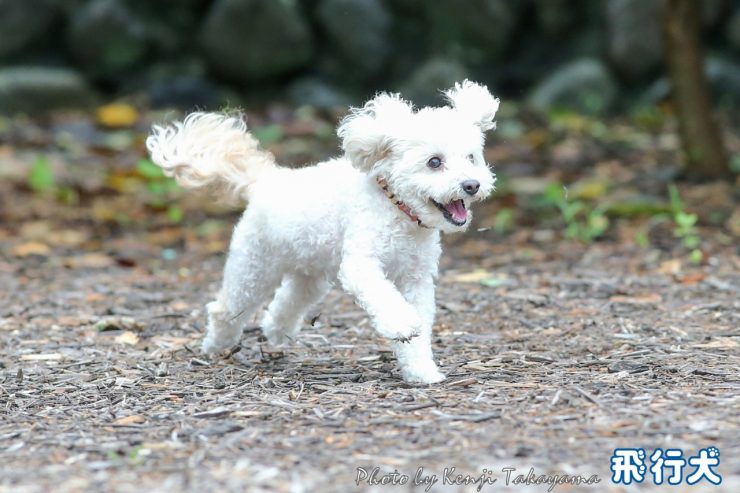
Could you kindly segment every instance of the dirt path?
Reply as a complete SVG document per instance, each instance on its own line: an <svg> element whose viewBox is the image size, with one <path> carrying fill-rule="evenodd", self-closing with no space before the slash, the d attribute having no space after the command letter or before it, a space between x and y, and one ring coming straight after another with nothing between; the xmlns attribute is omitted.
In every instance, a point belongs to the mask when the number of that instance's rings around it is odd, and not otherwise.
<svg viewBox="0 0 740 493"><path fill-rule="evenodd" d="M414 475L419 467L440 478L431 491L474 491L441 483L445 466L479 477L487 467L499 481L482 491L503 490L503 467L516 467L518 472L598 475L602 482L587 491L620 490L610 483L609 458L615 447L682 448L688 456L711 444L720 448L724 491L740 491L740 405L738 391L739 262L731 247L718 248L708 265L671 273L643 251L606 245L490 243L483 232L448 247L439 288L435 349L448 380L441 385L414 387L402 383L386 344L372 333L363 314L341 293L332 293L316 326L305 328L295 345L273 349L258 341L257 331L247 328L241 350L226 359L208 361L196 352L203 322L201 307L218 286L222 257L196 248L170 249L164 259L138 242L140 237L125 234L103 245L109 262L93 255L0 257L0 491L358 491L370 488L366 481L356 486L357 467ZM375 491L409 491L409 486L376 486ZM547 486L513 487L515 491L547 491Z"/></svg>

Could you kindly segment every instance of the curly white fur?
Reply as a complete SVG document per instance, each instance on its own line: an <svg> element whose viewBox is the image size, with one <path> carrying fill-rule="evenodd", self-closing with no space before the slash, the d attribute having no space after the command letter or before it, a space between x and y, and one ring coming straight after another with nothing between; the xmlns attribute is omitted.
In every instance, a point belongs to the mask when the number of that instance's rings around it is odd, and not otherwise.
<svg viewBox="0 0 740 493"><path fill-rule="evenodd" d="M150 153L153 162L160 166L166 175L173 177L184 188L219 188L230 199L248 199L250 189L259 175L276 167L273 155L260 149L256 139L248 133L246 123L242 117L211 113L192 113L182 121L169 126L154 126L151 134L146 141L146 146Z"/></svg>
<svg viewBox="0 0 740 493"><path fill-rule="evenodd" d="M238 343L245 323L263 303L270 302L261 323L265 336L275 344L296 336L305 317L337 281L366 310L377 333L390 340L404 379L410 382L432 383L444 379L432 357L431 334L435 310L434 292L440 252L440 232L464 231L471 221L470 203L484 199L493 189L495 179L483 157L484 131L493 128L498 102L484 86L465 81L446 92L450 106L417 109L398 95L380 94L361 108L353 109L337 129L346 156L297 170L276 167L271 155L259 149L241 119L221 115L196 113L171 127L156 127L146 143L154 161L186 187L224 186L240 197L249 198L249 205L234 232L224 272L223 285L215 301L208 304L208 328L202 349L211 354ZM388 199L375 180L381 176L393 194L421 220L422 228Z"/></svg>

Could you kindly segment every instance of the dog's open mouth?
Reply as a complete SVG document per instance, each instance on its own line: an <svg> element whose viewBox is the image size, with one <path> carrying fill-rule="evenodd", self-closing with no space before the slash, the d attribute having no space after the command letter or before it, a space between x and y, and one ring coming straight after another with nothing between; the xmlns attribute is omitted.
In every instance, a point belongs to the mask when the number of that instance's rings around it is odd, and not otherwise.
<svg viewBox="0 0 740 493"><path fill-rule="evenodd" d="M448 221L457 226L461 226L465 224L468 216L466 207L464 201L460 199L452 201L445 205L443 205L433 199L431 199L434 205L441 211L443 215Z"/></svg>

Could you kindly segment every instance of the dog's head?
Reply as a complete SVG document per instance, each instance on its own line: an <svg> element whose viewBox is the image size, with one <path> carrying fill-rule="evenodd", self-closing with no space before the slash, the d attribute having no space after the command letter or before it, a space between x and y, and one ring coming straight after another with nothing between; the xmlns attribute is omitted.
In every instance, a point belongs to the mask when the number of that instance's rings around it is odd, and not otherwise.
<svg viewBox="0 0 740 493"><path fill-rule="evenodd" d="M493 97L486 87L466 80L445 92L448 105L441 107L427 107L416 110L397 94L381 93L362 107L354 109L340 124L338 131L344 151L354 166L374 177L382 177L394 195L405 204L426 225L449 233L466 229L471 219L470 205L487 197L494 187L495 177L485 161L483 153L485 132L495 128L494 116L499 106L499 100Z"/></svg>

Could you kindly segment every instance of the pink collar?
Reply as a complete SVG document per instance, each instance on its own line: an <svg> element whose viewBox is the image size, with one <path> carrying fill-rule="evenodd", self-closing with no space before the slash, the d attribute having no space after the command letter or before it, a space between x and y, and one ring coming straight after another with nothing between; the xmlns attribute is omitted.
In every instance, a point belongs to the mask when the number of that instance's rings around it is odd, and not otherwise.
<svg viewBox="0 0 740 493"><path fill-rule="evenodd" d="M396 199L394 194L390 190L388 185L385 179L379 176L375 178L377 182L388 198L393 202L396 207L406 215L413 221L417 223L419 227L429 228L424 224L423 224L419 217L413 213L407 205L401 201Z"/></svg>

